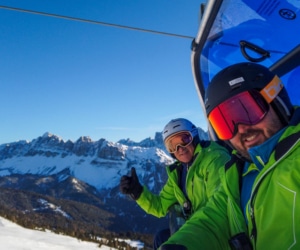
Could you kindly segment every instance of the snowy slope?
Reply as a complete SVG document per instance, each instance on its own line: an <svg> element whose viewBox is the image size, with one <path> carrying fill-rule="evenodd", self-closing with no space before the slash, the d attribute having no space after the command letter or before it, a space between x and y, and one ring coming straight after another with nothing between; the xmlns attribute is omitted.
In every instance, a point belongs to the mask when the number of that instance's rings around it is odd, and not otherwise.
<svg viewBox="0 0 300 250"><path fill-rule="evenodd" d="M70 237L56 234L55 233L38 231L39 230L32 230L24 228L1 217L0 218L0 243L1 249L18 250L36 250L34 249L43 250L82 250L107 249L112 249L111 247L103 246L99 248L98 244L94 243L81 241L75 238ZM141 249L144 245L140 242L127 240L131 246Z"/></svg>

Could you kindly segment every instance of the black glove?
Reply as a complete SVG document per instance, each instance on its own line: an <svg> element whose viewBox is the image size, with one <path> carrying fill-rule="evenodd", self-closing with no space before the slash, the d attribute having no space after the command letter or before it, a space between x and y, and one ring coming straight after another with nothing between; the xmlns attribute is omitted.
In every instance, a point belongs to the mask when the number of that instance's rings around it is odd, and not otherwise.
<svg viewBox="0 0 300 250"><path fill-rule="evenodd" d="M131 176L129 176L125 175L121 177L120 184L120 191L121 193L130 195L134 200L137 200L140 196L143 190L143 188L138 179L135 168L133 166L131 169Z"/></svg>
<svg viewBox="0 0 300 250"><path fill-rule="evenodd" d="M186 247L182 245L172 244L165 244L167 245L163 245L158 249L163 250L187 250L187 249Z"/></svg>

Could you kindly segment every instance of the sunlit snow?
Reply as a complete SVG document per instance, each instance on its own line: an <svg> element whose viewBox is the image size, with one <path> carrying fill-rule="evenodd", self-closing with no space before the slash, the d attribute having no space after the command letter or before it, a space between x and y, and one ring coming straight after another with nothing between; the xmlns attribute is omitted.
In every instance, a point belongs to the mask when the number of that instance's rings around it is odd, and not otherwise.
<svg viewBox="0 0 300 250"><path fill-rule="evenodd" d="M18 250L36 250L34 249L43 250L83 250L93 250L98 249L111 250L115 249L107 246L103 246L99 247L99 244L95 243L82 241L71 237L57 234L47 231L45 232L36 230L32 230L24 228L4 218L0 217L0 241L1 249ZM125 240L128 244L139 249L144 247L143 243L137 241Z"/></svg>

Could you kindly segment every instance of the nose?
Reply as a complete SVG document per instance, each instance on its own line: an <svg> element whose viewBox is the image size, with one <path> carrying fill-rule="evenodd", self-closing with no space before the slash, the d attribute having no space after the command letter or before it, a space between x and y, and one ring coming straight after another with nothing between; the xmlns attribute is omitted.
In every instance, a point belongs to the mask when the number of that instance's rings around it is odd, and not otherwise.
<svg viewBox="0 0 300 250"><path fill-rule="evenodd" d="M251 125L242 124L238 124L237 131L237 132L241 134L246 133L251 126Z"/></svg>
<svg viewBox="0 0 300 250"><path fill-rule="evenodd" d="M176 150L177 152L182 151L186 150L185 149L185 147L184 147L179 144L177 145L176 146Z"/></svg>

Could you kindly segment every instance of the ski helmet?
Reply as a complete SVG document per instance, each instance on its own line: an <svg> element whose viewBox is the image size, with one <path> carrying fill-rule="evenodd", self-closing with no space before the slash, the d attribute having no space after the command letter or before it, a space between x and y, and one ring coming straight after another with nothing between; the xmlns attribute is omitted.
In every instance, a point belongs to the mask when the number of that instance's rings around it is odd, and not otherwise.
<svg viewBox="0 0 300 250"><path fill-rule="evenodd" d="M181 132L186 131L190 132L193 137L194 138L198 137L198 130L196 126L188 120L183 118L178 118L170 121L164 128L162 133L164 144L166 140L166 139L171 136L177 133Z"/></svg>
<svg viewBox="0 0 300 250"><path fill-rule="evenodd" d="M206 115L208 116L214 108L226 100L244 91L255 90L261 91L263 89L277 76L267 68L259 64L246 62L235 64L224 69L214 76L207 88L205 98ZM281 86L282 88L270 103L279 117L283 124L287 124L293 111L293 107L287 92L282 83Z"/></svg>

